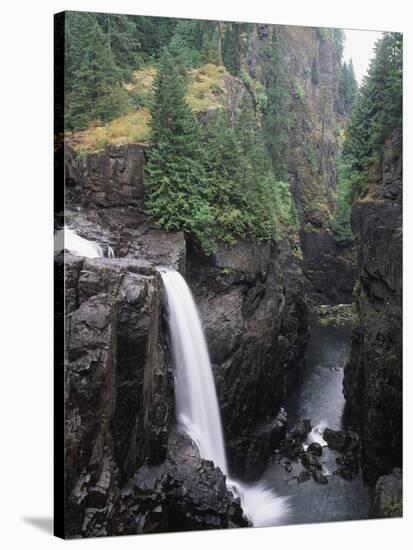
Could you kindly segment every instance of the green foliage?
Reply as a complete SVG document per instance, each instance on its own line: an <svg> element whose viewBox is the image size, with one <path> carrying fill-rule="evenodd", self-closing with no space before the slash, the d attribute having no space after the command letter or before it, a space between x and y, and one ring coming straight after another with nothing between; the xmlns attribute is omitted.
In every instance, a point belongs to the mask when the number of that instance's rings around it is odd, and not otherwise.
<svg viewBox="0 0 413 550"><path fill-rule="evenodd" d="M352 184L350 166L339 159L338 166L338 177L336 195L336 203L335 210L332 222L332 226L335 237L337 241L345 243L351 243L354 239L354 235L351 228L351 194Z"/></svg>
<svg viewBox="0 0 413 550"><path fill-rule="evenodd" d="M344 62L341 67L340 71L339 80L339 94L344 106L346 113L351 113L352 107L357 94L358 88L357 81L355 76L353 64L351 58L349 63Z"/></svg>
<svg viewBox="0 0 413 550"><path fill-rule="evenodd" d="M156 145L150 155L146 166L147 176L147 213L167 230L182 230L188 235L207 253L213 252L213 243L211 233L212 220L209 202L210 194L205 174L199 127L185 100L185 86L172 56L165 48L158 63L157 75L154 84L154 99L151 111L151 141Z"/></svg>
<svg viewBox="0 0 413 550"><path fill-rule="evenodd" d="M240 46L240 35L242 31L242 23L226 23L222 46L222 60L229 73L238 76L240 73L241 64L240 53L241 55Z"/></svg>
<svg viewBox="0 0 413 550"><path fill-rule="evenodd" d="M265 140L272 163L274 173L277 179L285 181L287 176L289 137L290 131L293 124L293 112L291 106L291 93L290 84L284 58L283 46L281 40L274 38L270 54L271 55L268 68L268 76L266 84L267 96L267 105L263 112L263 130Z"/></svg>
<svg viewBox="0 0 413 550"><path fill-rule="evenodd" d="M303 87L300 80L297 77L294 82L294 94L296 98L301 100L304 98L305 94Z"/></svg>
<svg viewBox="0 0 413 550"><path fill-rule="evenodd" d="M320 80L320 67L319 62L317 58L314 58L312 62L311 69L311 73L312 83L316 85L318 85Z"/></svg>
<svg viewBox="0 0 413 550"><path fill-rule="evenodd" d="M140 46L136 30L136 17L132 16L112 14L96 14L96 19L105 37L107 47L111 50L115 63L119 70L121 75L124 80L130 80L132 76L132 72L142 63L142 58Z"/></svg>
<svg viewBox="0 0 413 550"><path fill-rule="evenodd" d="M335 214L333 220L333 230L337 240L351 242L354 238L351 230L350 217L352 203L366 191L370 177L369 172L379 167L382 160L383 144L393 128L401 128L402 116L402 39L399 33L386 33L376 46L376 53L360 91L356 97L349 123L342 153L339 159ZM347 67L343 64L343 75L350 79L350 92L341 82L341 90L345 98L351 93L355 93L355 85L351 86L354 76L351 63Z"/></svg>
<svg viewBox="0 0 413 550"><path fill-rule="evenodd" d="M343 153L344 160L350 167L352 182L351 197L355 197L359 195L363 188L362 182L368 180L368 171L380 165L382 158L383 144L393 128L401 128L402 120L402 36L398 33L386 33L376 45L376 53L359 93L356 98L348 126L346 139L344 144Z"/></svg>
<svg viewBox="0 0 413 550"><path fill-rule="evenodd" d="M383 516L387 518L396 517L402 517L403 513L403 502L402 498L398 499L397 498L393 498L386 501L383 505Z"/></svg>
<svg viewBox="0 0 413 550"><path fill-rule="evenodd" d="M67 129L78 129L85 128L90 120L99 120L105 122L127 111L129 107L127 93L121 84L121 72L117 66L112 51L109 46L95 14L76 12L68 12L66 19L65 84L65 125Z"/></svg>

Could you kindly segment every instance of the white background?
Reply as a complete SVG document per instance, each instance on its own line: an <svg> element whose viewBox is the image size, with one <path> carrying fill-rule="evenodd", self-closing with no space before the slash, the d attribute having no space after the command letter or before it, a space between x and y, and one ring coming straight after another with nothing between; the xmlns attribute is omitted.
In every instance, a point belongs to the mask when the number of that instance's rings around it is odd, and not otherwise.
<svg viewBox="0 0 413 550"><path fill-rule="evenodd" d="M52 508L52 103L52 13L66 9L77 9L149 15L164 15L367 29L405 31L405 98L412 97L411 66L411 32L408 28L410 2L398 0L283 1L253 0L232 2L220 0L184 1L151 0L146 2L119 0L40 0L36 1L8 0L2 3L0 38L1 72L0 97L1 181L0 218L1 290L0 475L0 544L2 548L56 548L65 545L84 548L141 548L146 549L194 547L198 549L227 547L234 548L318 548L327 546L335 548L408 548L409 523L412 519L411 488L411 462L412 380L409 352L411 295L408 284L412 274L409 247L411 232L411 162L409 156L409 143L405 143L405 301L405 430L405 519L197 533L143 536L64 542L50 535ZM411 109L405 100L405 136L411 129Z"/></svg>

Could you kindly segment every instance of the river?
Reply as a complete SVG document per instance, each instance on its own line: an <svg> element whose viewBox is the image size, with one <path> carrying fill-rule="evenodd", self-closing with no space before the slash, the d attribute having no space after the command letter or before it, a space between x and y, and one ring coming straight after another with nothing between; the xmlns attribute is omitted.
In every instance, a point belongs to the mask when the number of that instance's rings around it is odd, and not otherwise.
<svg viewBox="0 0 413 550"><path fill-rule="evenodd" d="M327 427L340 430L345 401L342 393L343 371L344 364L350 354L350 328L323 326L313 321L310 328L310 339L308 345L306 367L301 379L295 386L286 405L290 428L298 417L311 419L312 426ZM323 522L362 519L367 519L371 496L371 489L363 483L360 473L353 481L346 481L337 475L333 475L336 465L335 461L338 453L324 446L323 454L320 458L328 483L324 485L317 483L311 479L299 484L296 477L304 467L300 463L294 463L292 472L288 473L278 464L269 466L262 480L279 495L289 497L290 512L283 524Z"/></svg>

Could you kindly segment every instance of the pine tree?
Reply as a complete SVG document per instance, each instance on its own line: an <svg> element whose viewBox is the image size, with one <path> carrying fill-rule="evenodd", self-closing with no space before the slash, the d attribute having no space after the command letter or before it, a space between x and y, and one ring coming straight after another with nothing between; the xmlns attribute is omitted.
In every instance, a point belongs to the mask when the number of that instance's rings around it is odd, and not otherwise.
<svg viewBox="0 0 413 550"><path fill-rule="evenodd" d="M284 60L283 47L280 39L274 36L271 57L266 85L268 101L267 107L264 111L263 126L266 144L272 161L273 169L277 179L286 181L287 177L289 137L293 121L291 105L291 95L289 79Z"/></svg>
<svg viewBox="0 0 413 550"><path fill-rule="evenodd" d="M214 121L209 124L205 132L206 164L206 170L211 190L211 195L210 199L214 221L214 232L216 239L233 245L237 238L246 236L248 232L248 223L245 216L245 206L242 193L241 185L242 173L241 175L242 156L236 133L229 123L227 111L220 110Z"/></svg>
<svg viewBox="0 0 413 550"><path fill-rule="evenodd" d="M133 72L141 64L142 60L136 25L136 17L127 15L107 14L97 14L97 20L102 30L108 47L111 51L115 62L124 80L130 80Z"/></svg>
<svg viewBox="0 0 413 550"><path fill-rule="evenodd" d="M350 115L352 108L357 92L358 88L357 81L355 76L353 63L351 58L348 64L344 61L341 67L339 82L339 94L346 113Z"/></svg>
<svg viewBox="0 0 413 550"><path fill-rule="evenodd" d="M396 127L401 127L402 113L402 39L400 33L385 33L382 39L377 42L375 56L356 99L348 126L346 139L343 150L343 156L351 168L351 176L353 183L353 197L361 192L360 181L364 178L363 174L371 167L381 162L383 145L391 130Z"/></svg>
<svg viewBox="0 0 413 550"><path fill-rule="evenodd" d="M268 240L275 239L277 235L277 220L273 189L275 185L275 178L272 170L271 161L265 146L263 135L254 110L251 98L245 93L239 105L239 114L236 121L235 130L237 135L242 157L240 166L241 172L240 191L243 197L245 222L248 226L250 235L259 240Z"/></svg>
<svg viewBox="0 0 413 550"><path fill-rule="evenodd" d="M206 252L211 253L214 245L211 234L211 209L209 205L210 194L205 173L199 126L185 100L185 87L173 58L167 49L163 49L158 65L156 78L154 84L154 100L151 109L151 140L155 146L146 165L147 177L147 211L151 217L167 230L181 230Z"/></svg>
<svg viewBox="0 0 413 550"><path fill-rule="evenodd" d="M236 23L228 23L225 28L222 47L222 51L223 63L228 71L233 75L238 76L240 72L240 59L239 42L240 24Z"/></svg>
<svg viewBox="0 0 413 550"><path fill-rule="evenodd" d="M90 120L97 119L104 122L121 114L128 108L127 94L121 84L121 74L116 64L112 53L108 46L103 33L99 25L96 14L69 12L66 21L66 52L65 81L66 93L65 120L66 128L73 129L85 128Z"/></svg>

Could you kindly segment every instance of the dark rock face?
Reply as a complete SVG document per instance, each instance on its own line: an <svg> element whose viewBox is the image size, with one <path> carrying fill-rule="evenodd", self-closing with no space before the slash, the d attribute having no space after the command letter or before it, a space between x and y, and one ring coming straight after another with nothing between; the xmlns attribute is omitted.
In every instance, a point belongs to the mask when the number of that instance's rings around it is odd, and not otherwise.
<svg viewBox="0 0 413 550"><path fill-rule="evenodd" d="M173 416L173 379L165 360L161 333L162 285L158 272L147 262L128 258L112 259L91 259L65 256L67 303L66 367L65 373L66 409L65 441L66 445L66 537L73 537L242 526L246 525L239 502L227 489L224 475L212 462L202 460L191 442L179 434L171 434L170 427Z"/></svg>
<svg viewBox="0 0 413 550"><path fill-rule="evenodd" d="M339 244L330 233L318 231L309 232L301 231L301 243L304 261L303 268L306 280L306 292L309 300L316 304L348 304L354 302L353 290L355 282L355 269L351 251L347 246Z"/></svg>
<svg viewBox="0 0 413 550"><path fill-rule="evenodd" d="M402 471L398 468L394 468L391 474L379 477L376 483L374 490L372 502L369 514L370 518L402 517L403 511Z"/></svg>
<svg viewBox="0 0 413 550"><path fill-rule="evenodd" d="M213 258L205 259L193 254L189 256L187 264L187 277L196 297L210 350L225 433L231 471L237 476L254 477L258 472L285 432L285 413L280 413L280 408L292 383L303 367L307 335L307 312L302 289L302 276L298 261L293 252L291 243L286 241L277 245L240 243L229 249L221 248Z"/></svg>
<svg viewBox="0 0 413 550"><path fill-rule="evenodd" d="M155 464L162 462L166 458L168 430L172 405L168 391L169 375L162 347L161 324L162 290L160 276L149 263L130 259L115 260L74 258L66 254L65 263L66 285L68 291L66 305L66 330L65 402L66 412L65 440L67 536L107 534L105 524L119 487L142 463ZM64 257L55 260L62 262Z"/></svg>
<svg viewBox="0 0 413 550"><path fill-rule="evenodd" d="M158 265L167 265L184 272L186 248L183 232L166 232L154 226L145 218L144 203L144 183L143 179L145 156L148 146L128 144L130 145L107 146L103 151L78 159L70 148L66 147L66 208L60 224L65 223L79 235L90 240L109 245L113 248L116 257L127 257L146 260Z"/></svg>
<svg viewBox="0 0 413 550"><path fill-rule="evenodd" d="M160 466L142 466L123 488L110 516L109 529L112 535L222 528L247 526L248 522L243 517L239 500L228 491L223 473L210 461L202 460L192 442L181 434L174 432L170 436L167 460Z"/></svg>
<svg viewBox="0 0 413 550"><path fill-rule="evenodd" d="M352 440L351 435L347 432L343 430L333 430L329 428L325 428L323 434L323 438L327 443L331 449L342 452L348 447Z"/></svg>
<svg viewBox="0 0 413 550"><path fill-rule="evenodd" d="M103 151L89 154L79 158L70 148L66 147L66 188L72 202L79 202L85 205L91 203L102 207L127 204L143 205L144 196L144 171L145 153L148 149L148 145L129 144L125 145L107 145Z"/></svg>
<svg viewBox="0 0 413 550"><path fill-rule="evenodd" d="M394 131L385 146L382 178L371 185L369 196L361 201L353 208L352 217L353 228L359 239L357 311L359 315L359 323L353 334L352 353L344 373L344 391L347 402L345 411L347 423L360 433L362 441L364 472L367 478L374 483L379 475L387 474L393 467L402 465L402 261L401 138L400 132Z"/></svg>

